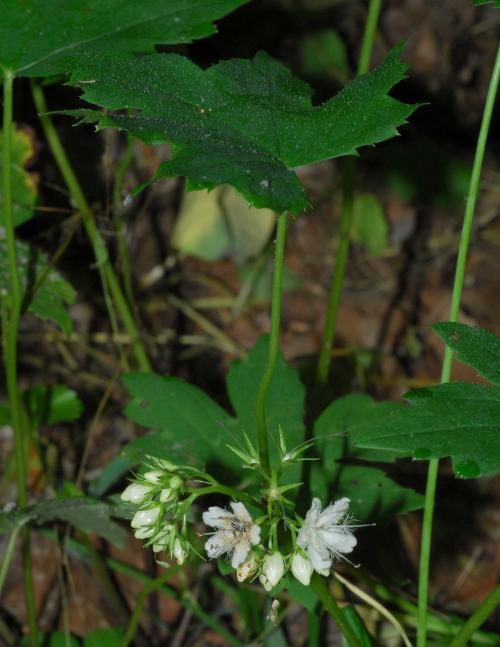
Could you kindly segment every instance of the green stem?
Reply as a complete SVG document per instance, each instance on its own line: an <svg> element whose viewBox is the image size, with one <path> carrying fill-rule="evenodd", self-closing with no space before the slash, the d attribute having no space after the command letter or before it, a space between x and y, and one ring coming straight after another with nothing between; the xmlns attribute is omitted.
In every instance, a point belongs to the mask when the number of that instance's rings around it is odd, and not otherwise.
<svg viewBox="0 0 500 647"><path fill-rule="evenodd" d="M210 614L204 611L193 598L187 595L181 595L174 589L163 584L158 587L158 591L170 598L178 600L183 607L189 610L204 623L223 638L234 647L244 647L242 642L237 639ZM155 579L141 571L115 558L110 557L106 557L104 561L106 565L117 573L121 573L133 579L147 584ZM65 544L70 552L77 557L84 560L89 560L88 549L80 542L72 538L67 538ZM42 530L41 534L52 539L58 539L52 530ZM175 568L173 566L172 575Z"/></svg>
<svg viewBox="0 0 500 647"><path fill-rule="evenodd" d="M341 631L350 647L361 647L360 643L330 592L323 577L315 573L311 580L311 586L321 602L326 611L330 614L335 621L340 631Z"/></svg>
<svg viewBox="0 0 500 647"><path fill-rule="evenodd" d="M282 290L287 220L287 213L284 212L278 216L277 225L277 232L275 245L274 270L272 292L271 325L267 363L258 391L256 401L257 443L261 467L268 478L270 478L271 472L268 431L266 422L265 407L266 401L274 374L278 357Z"/></svg>
<svg viewBox="0 0 500 647"><path fill-rule="evenodd" d="M457 322L466 268L466 264L481 173L490 124L500 78L500 46L496 56L484 109L481 126L477 142L471 177L469 186L456 266L449 320L453 322ZM430 556L433 518L439 463L438 459L431 459L429 463L425 499L421 546L419 570L419 583L418 602L419 606L417 640L417 647L426 647L426 633ZM441 377L441 384L450 381L452 364L452 350L446 346L443 362Z"/></svg>
<svg viewBox="0 0 500 647"><path fill-rule="evenodd" d="M133 158L133 138L128 134L126 151L116 169L113 187L113 222L118 244L118 255L119 267L123 279L126 296L131 307L133 306L134 300L132 281L132 276L125 232L124 220L120 213L120 209L122 206L121 193L124 180L125 174L131 163Z"/></svg>
<svg viewBox="0 0 500 647"><path fill-rule="evenodd" d="M21 403L17 383L17 348L19 324L23 297L23 293L18 264L12 205L12 143L13 121L13 87L14 75L6 71L3 82L3 215L10 284L10 295L6 298L7 306L2 302L2 335L8 399L10 407L14 434L17 483L17 496L19 508L24 508L27 504L27 460ZM22 535L23 544L22 548L25 597L30 644L34 646L38 644L36 616L32 575L30 548L29 531L24 529Z"/></svg>
<svg viewBox="0 0 500 647"><path fill-rule="evenodd" d="M4 553L3 560L0 566L0 597L3 587L8 571L13 555L16 542L20 529L20 527L18 527L13 530L11 534L6 548Z"/></svg>
<svg viewBox="0 0 500 647"><path fill-rule="evenodd" d="M141 591L138 596L126 631L120 643L120 647L127 647L133 639L135 635L143 608L148 596L153 592L161 588L163 584L173 577L173 572L169 569L160 576L148 582Z"/></svg>
<svg viewBox="0 0 500 647"><path fill-rule="evenodd" d="M355 166L355 159L350 157L346 162L344 171L341 214L339 228L339 240L334 271L328 299L326 320L317 368L316 379L319 385L327 383L331 362L331 357L335 336L339 307L349 254L353 204L353 190Z"/></svg>
<svg viewBox="0 0 500 647"><path fill-rule="evenodd" d="M334 344L340 300L343 286L349 254L352 221L354 182L356 163L354 158L349 158L346 162L343 177L343 187L341 213L339 227L339 243L333 275L327 303L327 314L316 372L316 380L319 385L327 382L330 370L332 349ZM369 68L382 0L370 0L356 75L359 76L366 73Z"/></svg>
<svg viewBox="0 0 500 647"><path fill-rule="evenodd" d="M131 340L132 349L138 366L142 371L151 372L151 366L140 337L135 321L108 256L106 246L96 225L92 211L85 197L50 117L47 113L47 107L41 87L32 83L32 94L37 111L48 142L61 173L73 199L82 216L83 223L92 246L102 281L107 287L126 330ZM110 311L110 317L114 319L114 314ZM108 310L110 309L108 299Z"/></svg>
<svg viewBox="0 0 500 647"><path fill-rule="evenodd" d="M450 647L464 647L468 642L475 630L479 628L492 612L497 608L500 603L500 585L498 585L487 597L480 606L467 621L459 632L455 637L450 644Z"/></svg>

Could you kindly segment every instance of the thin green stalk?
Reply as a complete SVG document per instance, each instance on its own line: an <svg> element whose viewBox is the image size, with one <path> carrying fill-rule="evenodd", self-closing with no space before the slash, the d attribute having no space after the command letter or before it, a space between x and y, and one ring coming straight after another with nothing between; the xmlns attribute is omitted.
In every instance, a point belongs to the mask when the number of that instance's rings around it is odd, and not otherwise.
<svg viewBox="0 0 500 647"><path fill-rule="evenodd" d="M354 158L348 158L346 162L343 177L341 214L339 228L339 244L337 252L335 266L328 298L327 309L327 314L316 372L316 380L319 385L327 382L330 369L332 349L334 344L340 300L343 286L349 254L353 207L354 180L356 163ZM369 68L382 0L370 0L357 69L356 76L364 75Z"/></svg>
<svg viewBox="0 0 500 647"><path fill-rule="evenodd" d="M10 294L6 300L2 300L2 325L3 347L8 398L12 417L12 425L14 433L18 504L21 509L27 505L27 459L23 423L22 408L17 383L17 352L18 332L23 296L22 286L17 263L17 254L12 204L12 142L13 120L13 87L14 75L6 72L4 76L3 95L3 214L10 284ZM22 548L25 597L30 645L37 645L37 628L31 562L29 529L25 528L22 534Z"/></svg>
<svg viewBox="0 0 500 647"><path fill-rule="evenodd" d="M161 588L163 584L173 577L173 574L170 569L160 576L148 582L144 587L137 597L135 605L129 621L127 629L120 643L120 647L127 647L133 639L136 633L142 611L148 596L153 592Z"/></svg>
<svg viewBox="0 0 500 647"><path fill-rule="evenodd" d="M210 614L204 611L191 596L185 595L181 595L174 589L162 584L158 589L159 592L173 599L178 600L183 607L192 611L195 616L223 638L234 647L244 647L242 642L237 639ZM133 579L147 584L155 579L143 572L115 558L110 557L106 557L104 561L106 565L117 573L121 573ZM79 541L72 538L67 538L65 544L69 551L79 559L88 560L89 556L87 548ZM53 530L40 530L41 534L56 541L57 537ZM172 575L175 567L172 568Z"/></svg>
<svg viewBox="0 0 500 647"><path fill-rule="evenodd" d="M278 358L282 290L287 220L288 214L284 212L278 216L277 225L277 232L275 245L274 268L272 291L271 326L267 364L258 391L256 401L257 442L260 464L265 474L269 477L271 473L269 450L269 442L265 411L265 406Z"/></svg>
<svg viewBox="0 0 500 647"><path fill-rule="evenodd" d="M151 372L151 366L140 337L134 318L109 259L106 247L101 235L96 225L92 211L85 197L50 117L47 113L47 107L41 87L32 83L32 93L35 105L39 113L39 117L51 150L72 197L81 214L84 225L95 255L102 282L106 284L108 288L120 317L131 340L132 349L138 366L142 371Z"/></svg>
<svg viewBox="0 0 500 647"><path fill-rule="evenodd" d="M20 529L20 527L18 527L13 530L11 534L6 548L4 553L3 560L0 566L0 597L3 587L9 568L13 555L16 542Z"/></svg>
<svg viewBox="0 0 500 647"><path fill-rule="evenodd" d="M311 580L311 586L321 602L326 611L331 615L350 647L361 647L361 644L348 623L341 610L334 599L329 590L326 583L325 578L315 573Z"/></svg>
<svg viewBox="0 0 500 647"><path fill-rule="evenodd" d="M320 353L317 368L316 379L319 384L327 383L331 362L331 357L335 336L339 307L349 254L353 204L353 191L355 164L354 158L349 158L346 162L344 171L341 214L339 228L339 240L334 271L328 299L327 314Z"/></svg>
<svg viewBox="0 0 500 647"><path fill-rule="evenodd" d="M490 124L500 78L500 46L497 53L491 77L475 153L460 241L453 288L449 320L453 322L457 321L466 268L466 264L481 173ZM419 570L419 582L418 601L419 611L418 618L417 647L425 647L426 643L429 576L431 542L436 489L439 463L438 459L431 459L429 463L425 499L421 546ZM444 356L441 377L441 384L450 381L452 362L452 350L447 347Z"/></svg>
<svg viewBox="0 0 500 647"><path fill-rule="evenodd" d="M455 637L450 644L450 647L464 647L468 642L475 630L479 628L487 619L492 612L500 605L500 585L498 585L487 597L480 606L467 621L459 632Z"/></svg>
<svg viewBox="0 0 500 647"><path fill-rule="evenodd" d="M118 257L119 267L123 280L126 295L130 306L133 307L134 301L132 282L132 276L126 239L124 221L119 212L122 205L121 194L125 174L131 163L133 158L133 138L128 134L126 151L116 169L113 187L113 203L112 207L113 217L113 224L117 238L118 248Z"/></svg>

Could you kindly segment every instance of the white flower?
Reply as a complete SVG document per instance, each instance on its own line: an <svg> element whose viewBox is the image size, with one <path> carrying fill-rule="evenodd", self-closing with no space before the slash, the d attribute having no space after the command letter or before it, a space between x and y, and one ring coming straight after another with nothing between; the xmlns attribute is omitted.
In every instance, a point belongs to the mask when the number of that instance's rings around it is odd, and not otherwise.
<svg viewBox="0 0 500 647"><path fill-rule="evenodd" d="M291 570L296 579L306 586L309 585L313 569L312 565L308 558L304 558L298 551L294 556L292 560L291 566Z"/></svg>
<svg viewBox="0 0 500 647"><path fill-rule="evenodd" d="M304 524L297 535L297 544L306 551L313 568L321 574L326 574L331 568L334 560L342 559L343 554L352 552L357 543L357 541L352 532L349 520L346 516L350 501L345 497L328 506L322 512L320 498L314 498L311 507L307 513Z"/></svg>
<svg viewBox="0 0 500 647"><path fill-rule="evenodd" d="M263 561L262 573L259 579L266 590L269 591L276 586L283 576L285 571L285 567L283 557L279 551L278 551L270 555L266 555Z"/></svg>
<svg viewBox="0 0 500 647"><path fill-rule="evenodd" d="M260 527L255 523L244 505L239 502L231 502L232 512L216 506L210 507L203 515L203 520L205 524L216 529L204 546L209 558L217 558L224 554L230 555L233 568L238 568L245 560L252 546L257 545L260 540Z"/></svg>
<svg viewBox="0 0 500 647"><path fill-rule="evenodd" d="M149 508L140 510L136 512L131 522L131 526L134 528L150 527L157 521L160 514L162 510L162 506L157 504Z"/></svg>
<svg viewBox="0 0 500 647"><path fill-rule="evenodd" d="M129 502L135 504L140 504L151 490L150 486L132 483L122 492L121 497L122 501Z"/></svg>

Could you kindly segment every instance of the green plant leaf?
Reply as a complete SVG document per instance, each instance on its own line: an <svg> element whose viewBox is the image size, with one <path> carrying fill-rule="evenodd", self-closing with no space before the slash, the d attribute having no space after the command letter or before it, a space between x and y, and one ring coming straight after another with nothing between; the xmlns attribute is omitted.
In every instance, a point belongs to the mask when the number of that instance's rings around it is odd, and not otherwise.
<svg viewBox="0 0 500 647"><path fill-rule="evenodd" d="M287 450L292 450L304 441L305 429L302 419L304 406L305 391L295 369L287 365L283 357L280 353L267 398L265 410L267 427L270 439L271 462L277 465L279 457L279 427L281 426L286 442ZM256 438L257 428L255 409L256 398L261 379L267 363L269 340L267 336L262 336L246 358L232 362L227 375L227 385L230 401L236 413L239 430L245 432L254 443ZM283 482L295 482L300 476L300 466L296 465L288 468L284 475Z"/></svg>
<svg viewBox="0 0 500 647"><path fill-rule="evenodd" d="M500 386L500 337L485 329L458 323L446 322L433 324L433 329L445 342L452 350L456 351L458 360L471 366L481 375L496 384Z"/></svg>
<svg viewBox="0 0 500 647"><path fill-rule="evenodd" d="M188 43L195 39L206 37L216 31L211 21L222 17L248 0L151 0L105 0L66 0L62 3L57 0L0 0L0 66L4 71L8 70L18 76L44 76L65 73L73 69L77 58L90 53L100 55L106 52L140 52L153 51L155 44L169 44Z"/></svg>
<svg viewBox="0 0 500 647"><path fill-rule="evenodd" d="M473 1L476 6L492 3L494 3L496 8L500 8L500 0L473 0Z"/></svg>
<svg viewBox="0 0 500 647"><path fill-rule="evenodd" d="M72 422L80 417L82 410L82 404L74 390L70 389L63 385L54 386L42 385L37 385L26 391L21 394L22 399L26 410L28 414L33 428L38 428L44 425L65 422ZM10 408L8 404L0 405L0 424L11 424L11 419Z"/></svg>
<svg viewBox="0 0 500 647"><path fill-rule="evenodd" d="M226 445L241 447L244 432L255 445L256 439L255 402L259 381L267 361L268 338L264 335L244 359L232 363L227 376L228 393L236 414L234 418L201 390L176 378L143 373L132 373L124 376L123 381L132 398L125 410L126 415L140 425L158 430L140 437L125 446L121 455L127 460L139 462L148 454L169 460L177 464L187 464L201 468L210 463L237 472L241 472L241 461ZM272 456L277 459L278 427L282 427L289 450L301 443L305 434L302 420L304 390L295 371L286 364L280 354L275 376L272 382L266 408L267 425L272 436L271 446ZM285 473L289 480L297 480L298 470L290 467Z"/></svg>
<svg viewBox="0 0 500 647"><path fill-rule="evenodd" d="M231 186L219 186L211 192L203 191L194 191L185 193L172 236L172 245L180 251L210 261L230 256L239 264L243 263L256 256L268 242L273 231L275 222L275 215L273 211L266 209L257 210L249 207L245 200Z"/></svg>
<svg viewBox="0 0 500 647"><path fill-rule="evenodd" d="M353 605L347 605L342 607L341 611L360 643L361 647L378 647L378 643L368 631L363 621Z"/></svg>
<svg viewBox="0 0 500 647"><path fill-rule="evenodd" d="M86 636L84 640L83 647L120 647L123 639L123 630L118 628L107 628L105 629L99 629Z"/></svg>
<svg viewBox="0 0 500 647"><path fill-rule="evenodd" d="M365 420L370 420L370 424L381 423L401 406L391 402L376 404L370 396L362 394L350 394L337 400L327 407L317 420L314 427L314 434L317 441L317 450L321 460L320 465L313 465L311 481L311 486L314 494L324 499L328 497L337 499L345 495L351 499L351 512L358 519L365 521L372 521L418 509L423 506L423 497L412 489L401 486L394 481L381 470L369 465L369 462L392 462L401 455L397 451L382 449L365 449L358 447L357 441Z"/></svg>
<svg viewBox="0 0 500 647"><path fill-rule="evenodd" d="M346 83L351 75L347 58L347 53L345 45L342 39L336 31L329 29L308 35L303 39L300 45L300 50L301 66L305 75L323 78L333 78L342 83Z"/></svg>
<svg viewBox="0 0 500 647"><path fill-rule="evenodd" d="M239 463L238 459L225 445L232 439L228 432L231 421L230 415L201 390L177 378L143 373L133 373L124 376L123 381L132 398L125 411L126 415L137 423L146 427L161 430L140 437L125 447L123 456L142 460L145 454L162 457L172 462L202 467L213 459L229 467L236 467Z"/></svg>
<svg viewBox="0 0 500 647"><path fill-rule="evenodd" d="M293 168L344 155L355 155L359 147L376 143L394 136L416 106L404 104L388 96L389 90L404 77L406 66L400 59L401 47L393 49L379 68L354 80L332 99L317 107L312 107L310 86L294 77L284 65L261 52L252 60L229 60L203 70L187 59L174 54L91 57L79 63L71 78L73 83L83 88L85 100L113 111L106 114L93 110L79 110L67 112L87 122L97 122L100 127L111 126L127 130L148 143L172 142L174 158L161 164L155 177L187 175L190 188L213 188L221 184L231 184L255 207L296 213L307 207L307 199ZM115 112L126 109L126 115Z"/></svg>
<svg viewBox="0 0 500 647"><path fill-rule="evenodd" d="M116 545L119 549L124 547L127 534L123 528L111 519L112 508L106 503L90 497L77 496L75 497L61 497L40 502L21 510L0 514L0 533L10 532L15 528L30 522L37 524L44 524L50 521L61 521L66 522L86 532L93 532Z"/></svg>
<svg viewBox="0 0 500 647"><path fill-rule="evenodd" d="M417 459L422 459L451 457L456 475L462 478L471 478L491 475L500 472L500 388L475 384L450 383L412 391L405 396L410 401L410 405L401 405L383 420L373 424L368 417L356 430L358 447L403 452Z"/></svg>
<svg viewBox="0 0 500 647"><path fill-rule="evenodd" d="M18 226L32 217L37 194L37 188L33 175L27 172L24 167L33 154L33 144L32 139L26 130L14 130L12 136L12 182L11 186L12 194L12 206L14 226ZM0 225L3 225L3 184L0 188ZM3 132L0 130L0 174L2 173L3 157L2 153L3 145Z"/></svg>
<svg viewBox="0 0 500 647"><path fill-rule="evenodd" d="M388 246L388 237L389 227L380 201L372 194L364 193L360 193L355 196L353 204L353 216L352 239L363 246L374 256L378 256L382 254Z"/></svg>
<svg viewBox="0 0 500 647"><path fill-rule="evenodd" d="M75 301L75 292L72 286L53 269L48 269L48 263L45 255L35 247L23 242L16 241L18 263L24 295L24 310L29 312L44 320L51 321L60 327L66 335L70 335L72 328L72 323L66 307ZM10 283L5 240L0 238L0 290L8 294L10 290ZM38 283L43 276L43 281Z"/></svg>

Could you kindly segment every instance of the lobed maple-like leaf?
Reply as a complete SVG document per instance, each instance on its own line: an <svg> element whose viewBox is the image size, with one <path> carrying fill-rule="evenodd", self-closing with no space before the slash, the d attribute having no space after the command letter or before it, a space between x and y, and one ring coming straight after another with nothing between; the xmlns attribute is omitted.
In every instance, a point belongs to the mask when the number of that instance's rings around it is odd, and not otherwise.
<svg viewBox="0 0 500 647"><path fill-rule="evenodd" d="M335 97L316 107L311 102L312 88L294 76L284 65L261 52L251 60L232 59L203 70L186 58L173 54L133 55L93 57L80 61L71 77L72 82L84 90L83 97L86 101L103 106L108 112L86 109L69 112L87 122L96 122L100 128L111 126L126 130L149 144L171 142L174 153L172 159L161 165L154 179L166 176L188 176L192 188L213 188L221 184L232 184L255 207L298 213L309 204L293 168L342 155L355 155L359 147L374 144L394 136L416 107L398 101L388 95L392 87L404 78L406 66L401 60L401 46L393 49L379 68L351 82Z"/></svg>
<svg viewBox="0 0 500 647"><path fill-rule="evenodd" d="M369 417L358 425L356 432L356 444L363 448L394 451L421 459L451 457L457 477L468 478L492 475L500 471L500 388L467 383L449 383L433 387L418 389L404 396L410 401L410 405L401 405L383 420L372 423Z"/></svg>
<svg viewBox="0 0 500 647"><path fill-rule="evenodd" d="M81 56L114 52L141 52L154 51L154 44L169 44L188 43L195 39L208 36L216 31L212 21L222 17L249 0L139 0L4 0L0 0L0 68L20 76L43 76L68 73Z"/></svg>

